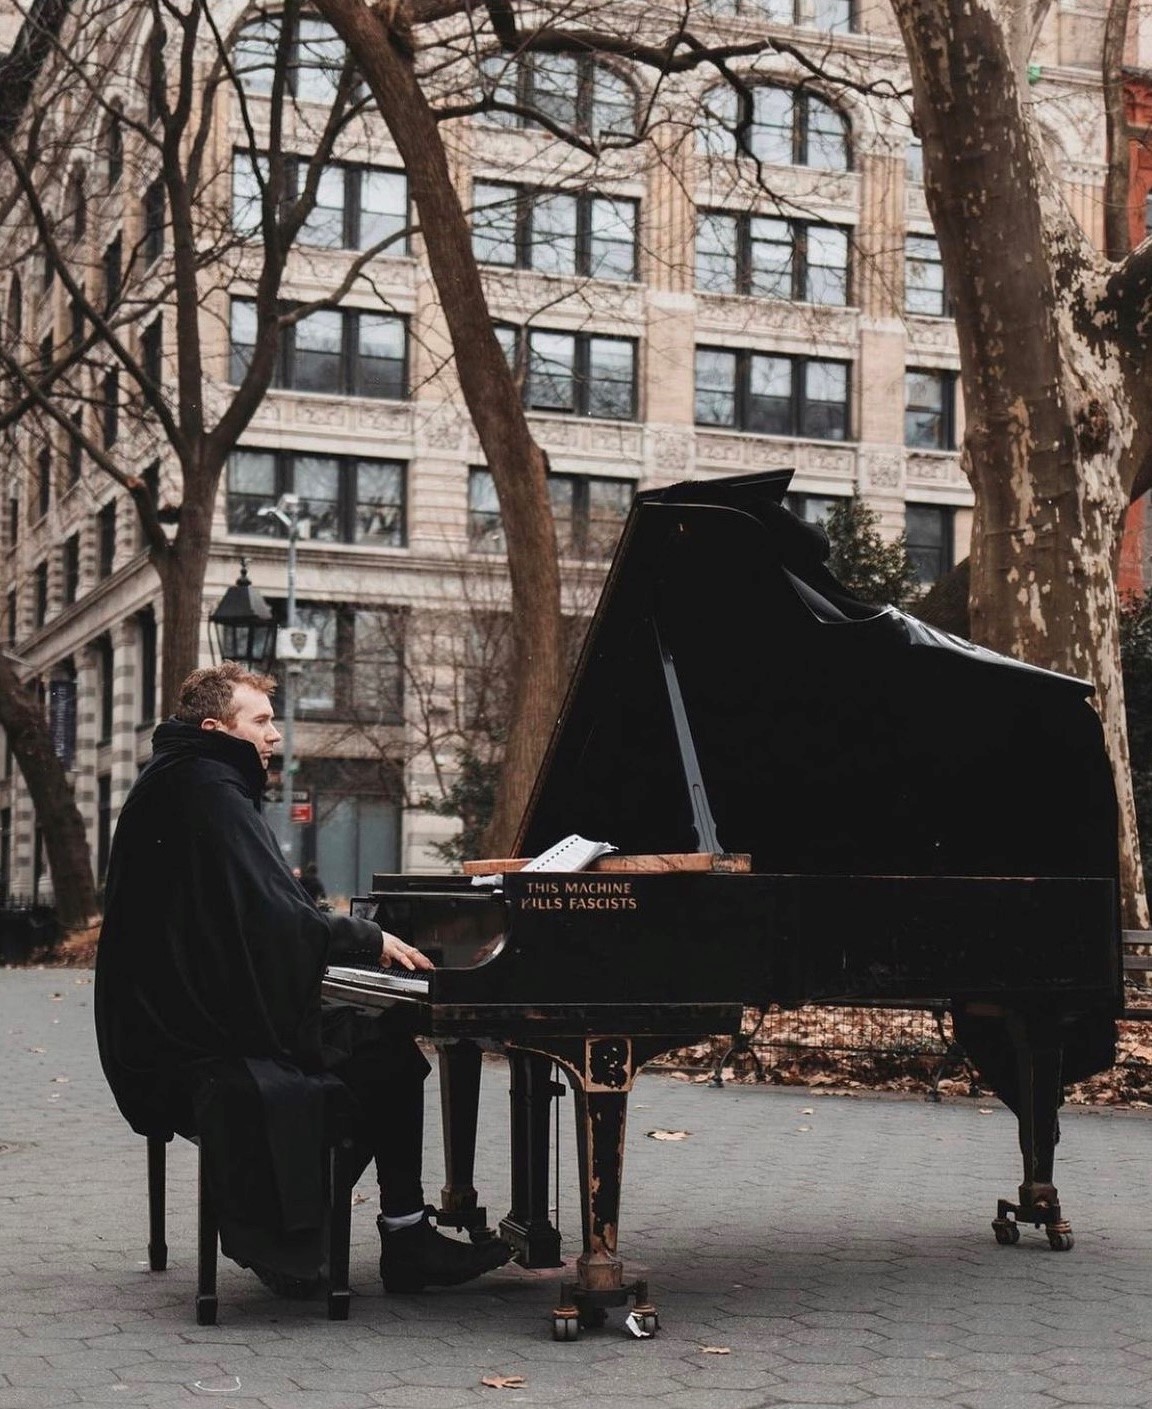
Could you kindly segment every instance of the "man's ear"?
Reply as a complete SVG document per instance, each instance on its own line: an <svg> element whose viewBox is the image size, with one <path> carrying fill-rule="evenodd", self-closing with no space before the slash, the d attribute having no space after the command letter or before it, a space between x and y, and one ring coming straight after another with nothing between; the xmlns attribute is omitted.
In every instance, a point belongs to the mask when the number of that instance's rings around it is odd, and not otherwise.
<svg viewBox="0 0 1152 1409"><path fill-rule="evenodd" d="M220 720L213 718L207 718L202 720L199 727L203 730L212 731L218 731L223 727Z"/></svg>

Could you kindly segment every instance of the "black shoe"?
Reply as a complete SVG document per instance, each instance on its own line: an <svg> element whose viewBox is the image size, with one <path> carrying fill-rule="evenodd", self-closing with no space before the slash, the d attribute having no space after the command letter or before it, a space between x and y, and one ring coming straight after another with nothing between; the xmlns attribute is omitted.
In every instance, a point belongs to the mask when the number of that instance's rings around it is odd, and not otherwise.
<svg viewBox="0 0 1152 1409"><path fill-rule="evenodd" d="M385 1291L391 1293L418 1292L426 1286L450 1286L462 1284L503 1265L511 1258L514 1249L506 1243L496 1238L473 1244L446 1237L433 1228L429 1216L431 1210L427 1210L419 1222L395 1231L388 1231L381 1216L378 1220L382 1247L380 1269Z"/></svg>
<svg viewBox="0 0 1152 1409"><path fill-rule="evenodd" d="M319 1290L323 1279L319 1276L308 1278L299 1278L256 1264L249 1264L251 1270L263 1284L279 1298L294 1300L310 1300Z"/></svg>

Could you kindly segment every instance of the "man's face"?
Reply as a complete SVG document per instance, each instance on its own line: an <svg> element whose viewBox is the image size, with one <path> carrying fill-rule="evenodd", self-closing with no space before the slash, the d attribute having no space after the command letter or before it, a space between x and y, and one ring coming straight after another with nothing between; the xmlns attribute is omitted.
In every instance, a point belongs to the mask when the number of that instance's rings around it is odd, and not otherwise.
<svg viewBox="0 0 1152 1409"><path fill-rule="evenodd" d="M234 718L228 723L213 719L205 719L200 726L205 729L221 731L238 738L248 740L257 748L263 767L267 770L275 747L283 737L273 723L274 715L270 699L266 694L246 684L238 684L233 687Z"/></svg>

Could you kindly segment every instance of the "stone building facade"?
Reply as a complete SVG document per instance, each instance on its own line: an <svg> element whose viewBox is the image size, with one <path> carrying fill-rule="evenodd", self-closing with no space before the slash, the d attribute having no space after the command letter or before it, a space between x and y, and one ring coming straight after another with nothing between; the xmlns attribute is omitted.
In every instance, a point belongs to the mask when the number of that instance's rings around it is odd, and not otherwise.
<svg viewBox="0 0 1152 1409"><path fill-rule="evenodd" d="M837 497L860 495L891 535L905 530L924 583L967 555L972 499L956 453L963 427L958 350L904 102L813 85L785 52L757 63L753 138L760 174L733 156L724 101L702 79L654 94L614 67L509 65L484 80L513 97L527 85L577 123L618 131L649 103L664 107L651 144L591 158L506 115L451 124L449 151L503 339L527 358L526 396L534 432L549 454L571 614L586 614L632 492L685 479L791 467L796 511L817 519ZM298 299L322 296L374 231L396 234L337 309L303 321L288 341L276 384L240 438L219 495L203 607L203 660L210 659L208 616L241 567L274 605L286 598L286 544L265 509L287 490L305 501L311 533L296 548L299 620L317 630L320 653L297 681L295 795L307 803L291 837L295 857L315 860L331 893L355 892L374 870L435 868L453 823L419 806L453 765L444 725L469 689L467 637L502 604L500 530L492 488L456 383L437 295L410 216L403 169L382 125L369 117L349 127L289 270L287 290ZM150 746L165 625L158 591L128 495L93 463L19 434L0 472L3 643L27 676L42 682L101 870L118 809ZM1097 67L1104 4L1057 4L1032 76L1068 200L1089 231L1098 232L1104 154ZM721 38L777 33L847 71L907 87L896 23L881 0L716 0L700 9L702 26ZM73 248L77 268L106 271L112 233L164 253L146 186L108 179L108 93L93 101L73 95L55 118L78 159L61 162L42 198L63 220L78 179L87 210ZM204 296L205 397L223 400L247 352L244 231L254 188L250 138L238 105L223 103L208 143L220 220L239 237L228 271ZM34 239L10 217L0 290L5 346L31 348L69 337L69 305L60 280L45 280ZM0 876L8 893L46 897L50 887L28 795L7 753L0 782ZM178 488L155 430L134 420L112 431L134 439L130 462L155 481L162 504L178 502ZM330 88L331 47L319 21L305 18L311 47L299 64L297 116ZM260 28L246 32L248 107L259 129L270 121ZM116 74L141 73L145 35L127 6ZM125 389L104 382L85 415L113 418ZM164 321L151 335L157 376L172 378ZM126 117L139 117L143 97L121 76L116 95ZM455 611L452 649L437 644L437 625ZM240 13L217 5L222 29ZM8 36L13 7L0 0Z"/></svg>

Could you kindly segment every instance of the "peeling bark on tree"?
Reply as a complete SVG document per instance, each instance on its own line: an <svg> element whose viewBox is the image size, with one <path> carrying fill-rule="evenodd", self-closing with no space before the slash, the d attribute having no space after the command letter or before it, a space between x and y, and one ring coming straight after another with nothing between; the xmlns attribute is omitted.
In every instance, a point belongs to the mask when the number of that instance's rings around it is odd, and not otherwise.
<svg viewBox="0 0 1152 1409"><path fill-rule="evenodd" d="M1148 299L1132 304L1138 257L1111 267L1076 226L1042 157L1023 74L1027 54L1011 21L1019 6L993 6L989 0L893 0L912 69L917 122L924 143L926 192L955 309L967 416L963 463L976 495L970 598L972 637L996 650L1092 681L1114 770L1120 806L1121 862L1125 925L1148 926L1126 741L1115 572L1123 523L1137 469L1148 456L1150 427L1142 404ZM1041 763L1059 769L1058 757Z"/></svg>

